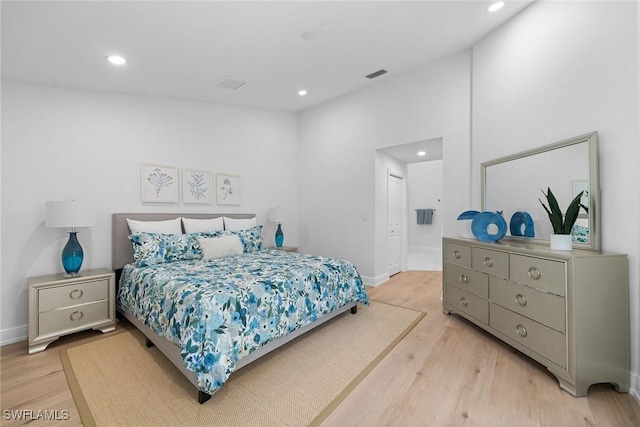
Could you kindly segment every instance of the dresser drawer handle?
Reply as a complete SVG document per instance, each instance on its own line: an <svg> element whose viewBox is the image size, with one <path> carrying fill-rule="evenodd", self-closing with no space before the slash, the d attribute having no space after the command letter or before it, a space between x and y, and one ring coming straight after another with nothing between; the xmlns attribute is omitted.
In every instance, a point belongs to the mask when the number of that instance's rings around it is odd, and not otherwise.
<svg viewBox="0 0 640 427"><path fill-rule="evenodd" d="M528 333L526 328L522 325L520 324L516 326L516 334L522 337L526 337Z"/></svg>
<svg viewBox="0 0 640 427"><path fill-rule="evenodd" d="M74 300L80 299L83 295L83 291L80 289L75 289L70 292L69 297Z"/></svg>
<svg viewBox="0 0 640 427"><path fill-rule="evenodd" d="M493 262L492 258L488 257L485 257L484 262L484 263L487 267L491 267L493 266Z"/></svg>
<svg viewBox="0 0 640 427"><path fill-rule="evenodd" d="M531 279L536 280L540 279L541 275L541 274L540 270L536 267L531 267L528 271L528 275Z"/></svg>
<svg viewBox="0 0 640 427"><path fill-rule="evenodd" d="M516 303L521 306L523 307L526 306L527 302L527 301L526 297L521 294L518 294L515 299Z"/></svg>
<svg viewBox="0 0 640 427"><path fill-rule="evenodd" d="M456 259L458 259L462 256L461 255L460 251L456 250L454 250L453 254Z"/></svg>
<svg viewBox="0 0 640 427"><path fill-rule="evenodd" d="M465 274L461 274L459 278L459 282L462 283L466 283L468 282L468 278Z"/></svg>
<svg viewBox="0 0 640 427"><path fill-rule="evenodd" d="M74 322L77 322L81 320L83 316L83 312L81 311L75 311L70 314L69 319Z"/></svg>
<svg viewBox="0 0 640 427"><path fill-rule="evenodd" d="M469 302L468 301L466 297L462 297L460 300L461 305L465 307L467 307Z"/></svg>

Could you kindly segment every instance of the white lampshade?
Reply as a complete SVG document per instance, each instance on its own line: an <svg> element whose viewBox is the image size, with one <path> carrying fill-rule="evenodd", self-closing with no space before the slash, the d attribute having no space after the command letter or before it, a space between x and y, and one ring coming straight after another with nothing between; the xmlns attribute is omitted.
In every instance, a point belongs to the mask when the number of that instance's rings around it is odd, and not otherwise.
<svg viewBox="0 0 640 427"><path fill-rule="evenodd" d="M46 227L64 227L68 228L87 227L95 226L96 208L92 203L84 201L48 201L46 204L46 216L45 223Z"/></svg>
<svg viewBox="0 0 640 427"><path fill-rule="evenodd" d="M284 220L285 215L284 211L282 208L278 207L279 208L271 208L268 213L268 217L269 221L278 223L282 223L285 219Z"/></svg>

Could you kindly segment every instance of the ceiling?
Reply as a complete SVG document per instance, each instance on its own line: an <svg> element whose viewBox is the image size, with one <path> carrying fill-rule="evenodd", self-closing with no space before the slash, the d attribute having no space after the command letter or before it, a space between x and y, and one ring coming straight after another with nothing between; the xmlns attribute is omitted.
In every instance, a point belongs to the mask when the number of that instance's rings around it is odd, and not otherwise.
<svg viewBox="0 0 640 427"><path fill-rule="evenodd" d="M294 111L299 111L468 48L532 2L509 0L503 9L495 13L485 11L492 1L256 1L21 1L2 1L2 81L33 84ZM235 91L215 86L227 76L249 82ZM122 54L128 61L124 66L113 66L104 59L109 54ZM363 77L380 69L388 70L387 74L374 80ZM301 98L298 91L304 88L309 93Z"/></svg>
<svg viewBox="0 0 640 427"><path fill-rule="evenodd" d="M442 137L402 144L379 149L378 151L382 152L391 157L405 164L418 163L443 159L443 141ZM424 155L419 155L418 152L424 152Z"/></svg>

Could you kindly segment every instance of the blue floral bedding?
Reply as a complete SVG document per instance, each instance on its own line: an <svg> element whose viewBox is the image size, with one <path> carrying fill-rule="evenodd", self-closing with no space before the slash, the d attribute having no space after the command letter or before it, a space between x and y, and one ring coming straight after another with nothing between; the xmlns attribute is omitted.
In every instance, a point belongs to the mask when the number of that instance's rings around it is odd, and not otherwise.
<svg viewBox="0 0 640 427"><path fill-rule="evenodd" d="M119 309L134 315L159 335L180 346L185 367L196 373L199 389L211 395L222 386L234 369L239 360L266 343L314 321L323 315L353 301L369 306L369 299L359 274L352 264L342 260L310 255L295 254L277 250L264 250L210 261L184 260L142 267L129 264L123 270L119 286L117 302Z"/></svg>

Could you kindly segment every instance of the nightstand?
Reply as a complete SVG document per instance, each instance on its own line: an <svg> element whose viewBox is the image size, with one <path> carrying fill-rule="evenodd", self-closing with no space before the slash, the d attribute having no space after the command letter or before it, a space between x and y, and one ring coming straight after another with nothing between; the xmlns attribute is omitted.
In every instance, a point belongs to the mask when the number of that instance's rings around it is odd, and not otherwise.
<svg viewBox="0 0 640 427"><path fill-rule="evenodd" d="M105 333L115 330L115 275L112 270L106 269L81 271L82 276L70 278L65 277L61 274L34 277L28 278L29 296L29 325L28 352L31 354L45 350L48 345L62 336L88 329L100 330Z"/></svg>
<svg viewBox="0 0 640 427"><path fill-rule="evenodd" d="M274 246L270 246L272 247L268 247L268 249L275 250L281 250L287 252L297 253L298 252L298 248L297 247L287 246L283 246L279 248Z"/></svg>

